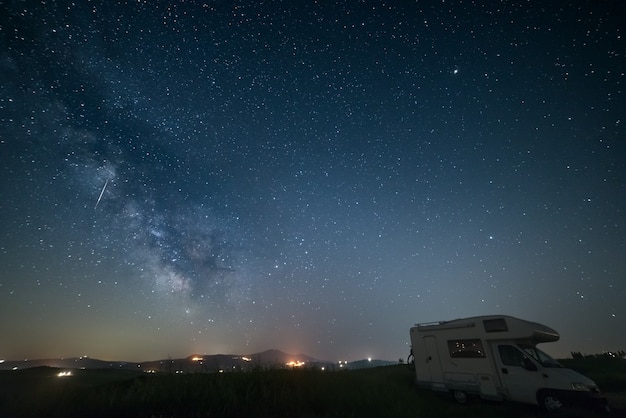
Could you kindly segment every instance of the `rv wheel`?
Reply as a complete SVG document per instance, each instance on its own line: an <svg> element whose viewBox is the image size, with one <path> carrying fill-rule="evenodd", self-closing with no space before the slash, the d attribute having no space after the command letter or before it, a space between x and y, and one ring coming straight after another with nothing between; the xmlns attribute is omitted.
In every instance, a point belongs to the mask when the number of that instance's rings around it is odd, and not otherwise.
<svg viewBox="0 0 626 418"><path fill-rule="evenodd" d="M454 400L460 404L465 404L467 401L467 396L466 392L459 390L455 390L454 393Z"/></svg>
<svg viewBox="0 0 626 418"><path fill-rule="evenodd" d="M609 402L605 403L601 406L600 411L601 413L608 414L612 412L610 407L608 403Z"/></svg>
<svg viewBox="0 0 626 418"><path fill-rule="evenodd" d="M565 406L558 396L553 393L549 392L543 392L539 394L539 404L548 412L555 412L560 410Z"/></svg>

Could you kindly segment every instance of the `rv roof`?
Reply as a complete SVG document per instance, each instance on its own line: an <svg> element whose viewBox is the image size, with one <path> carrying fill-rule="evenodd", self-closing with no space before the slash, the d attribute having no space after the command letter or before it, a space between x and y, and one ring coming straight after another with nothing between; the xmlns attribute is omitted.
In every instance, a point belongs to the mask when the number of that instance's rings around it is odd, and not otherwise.
<svg viewBox="0 0 626 418"><path fill-rule="evenodd" d="M494 337L498 339L502 337L504 333L508 333L507 338L513 338L519 340L526 340L533 343L551 342L559 340L559 336L558 332L551 328L541 324L505 315L488 315L468 318L460 318L454 320L416 324L417 331L430 331L479 327L480 332L486 332Z"/></svg>
<svg viewBox="0 0 626 418"><path fill-rule="evenodd" d="M475 326L475 318L462 318L458 319L445 321L422 323L416 324L417 328L441 329L464 328L469 328Z"/></svg>

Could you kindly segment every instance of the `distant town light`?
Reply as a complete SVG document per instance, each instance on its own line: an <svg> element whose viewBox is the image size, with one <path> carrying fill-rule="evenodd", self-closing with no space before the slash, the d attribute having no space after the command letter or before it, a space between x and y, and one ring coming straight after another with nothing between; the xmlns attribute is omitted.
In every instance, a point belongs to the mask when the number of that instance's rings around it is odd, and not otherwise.
<svg viewBox="0 0 626 418"><path fill-rule="evenodd" d="M252 359L248 357L242 356L241 359L247 362L250 362Z"/></svg>
<svg viewBox="0 0 626 418"><path fill-rule="evenodd" d="M192 358L192 361L203 361L203 357L196 356Z"/></svg>
<svg viewBox="0 0 626 418"><path fill-rule="evenodd" d="M57 374L58 377L63 377L72 376L72 372L70 371L62 371Z"/></svg>
<svg viewBox="0 0 626 418"><path fill-rule="evenodd" d="M306 362L298 361L291 361L286 363L286 365L290 367L301 367L306 364L304 363Z"/></svg>

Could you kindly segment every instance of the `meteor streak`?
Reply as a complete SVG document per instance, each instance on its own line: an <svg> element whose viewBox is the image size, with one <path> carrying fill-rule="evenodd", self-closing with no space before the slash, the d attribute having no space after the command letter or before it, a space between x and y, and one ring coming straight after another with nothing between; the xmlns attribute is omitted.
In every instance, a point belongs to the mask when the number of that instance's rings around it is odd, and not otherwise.
<svg viewBox="0 0 626 418"><path fill-rule="evenodd" d="M97 207L104 193L108 183L108 179L106 179L105 183L98 198L96 203L94 207L94 210L98 208Z"/></svg>

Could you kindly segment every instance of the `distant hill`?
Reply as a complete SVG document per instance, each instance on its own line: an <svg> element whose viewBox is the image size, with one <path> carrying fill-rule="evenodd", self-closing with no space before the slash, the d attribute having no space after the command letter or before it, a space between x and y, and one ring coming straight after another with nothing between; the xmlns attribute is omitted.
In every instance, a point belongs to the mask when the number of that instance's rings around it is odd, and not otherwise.
<svg viewBox="0 0 626 418"><path fill-rule="evenodd" d="M125 363L117 362L111 362L85 357L80 357L76 358L48 359L23 360L13 361L8 360L0 363L0 370L14 370L46 366L48 367L82 369L97 369L119 367L119 365Z"/></svg>
<svg viewBox="0 0 626 418"><path fill-rule="evenodd" d="M220 354L212 355L193 355L179 359L165 359L153 361L137 362L115 361L107 361L86 357L55 359L41 359L12 361L8 360L0 363L0 370L14 370L45 366L57 368L80 369L113 369L138 370L146 372L169 372L174 373L235 371L255 368L276 367L294 367L306 365L323 364L327 363L303 354L289 354L275 349L258 353L243 355Z"/></svg>
<svg viewBox="0 0 626 418"><path fill-rule="evenodd" d="M174 359L170 358L161 360L138 362L114 361L107 361L85 357L57 359L37 359L33 360L5 361L0 364L0 370L19 370L37 367L51 367L65 369L115 369L141 371L148 373L204 373L238 371L249 370L257 368L306 367L322 368L326 370L357 369L383 366L395 364L395 362L380 360L363 360L339 363L320 360L304 354L290 354L275 349L246 355L223 354L207 355L194 354L185 358Z"/></svg>
<svg viewBox="0 0 626 418"><path fill-rule="evenodd" d="M363 359L365 360L361 360L350 362L348 362L346 368L349 369L360 369L376 367L388 366L398 364L398 362L383 360L367 359Z"/></svg>

